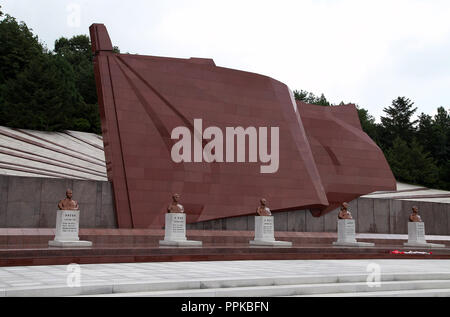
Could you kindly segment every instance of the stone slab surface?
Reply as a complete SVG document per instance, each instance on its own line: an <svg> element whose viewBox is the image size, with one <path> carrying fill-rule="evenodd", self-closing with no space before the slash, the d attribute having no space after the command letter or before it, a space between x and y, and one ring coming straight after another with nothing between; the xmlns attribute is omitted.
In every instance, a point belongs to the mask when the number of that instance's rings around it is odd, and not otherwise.
<svg viewBox="0 0 450 317"><path fill-rule="evenodd" d="M77 241L65 241L57 240L53 240L48 242L49 246L54 247L90 247L94 244L90 241L85 241L81 240Z"/></svg>
<svg viewBox="0 0 450 317"><path fill-rule="evenodd" d="M410 247L428 248L443 248L447 247L443 244L425 243L411 242L407 242L403 244L405 245L403 246Z"/></svg>
<svg viewBox="0 0 450 317"><path fill-rule="evenodd" d="M189 240L171 241L169 240L160 240L159 244L162 246L184 247L197 246L202 246L202 242L201 241Z"/></svg>
<svg viewBox="0 0 450 317"><path fill-rule="evenodd" d="M368 247L375 246L375 244L374 243L360 242L333 242L333 245L336 246L353 247Z"/></svg>
<svg viewBox="0 0 450 317"><path fill-rule="evenodd" d="M248 243L253 246L264 246L283 247L290 247L292 246L292 242L284 241L271 241L257 240L253 240Z"/></svg>
<svg viewBox="0 0 450 317"><path fill-rule="evenodd" d="M450 260L377 260L369 259L367 260L315 260L239 261L170 262L105 264L96 264L37 266L0 267L0 296L60 296L106 294L121 292L137 292L151 290L155 291L227 287L236 287L274 285L283 285L323 283L360 283L366 281L368 265L378 264L382 272L381 281L411 281L417 285L422 284L431 289L434 285L428 284L429 280L439 281L450 280ZM80 273L80 286L68 287L67 282L68 275L74 272L75 267ZM445 283L431 282L437 285Z"/></svg>

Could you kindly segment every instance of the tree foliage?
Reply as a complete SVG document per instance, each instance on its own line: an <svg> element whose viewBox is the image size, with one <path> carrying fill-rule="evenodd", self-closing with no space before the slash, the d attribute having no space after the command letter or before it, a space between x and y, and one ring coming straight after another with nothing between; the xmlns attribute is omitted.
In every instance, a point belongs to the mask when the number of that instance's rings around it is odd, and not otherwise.
<svg viewBox="0 0 450 317"><path fill-rule="evenodd" d="M0 125L48 131L71 130L100 133L101 129L97 103L97 99L90 41L86 35L80 35L67 39L63 37L56 41L54 51L48 51L45 47L25 24L6 14L0 18L0 81Z"/></svg>
<svg viewBox="0 0 450 317"><path fill-rule="evenodd" d="M398 136L397 136L393 143L392 147L387 150L385 154L392 170L397 179L397 180L415 184L420 184L428 186L435 186L438 180L438 169L429 153L424 151L423 147L414 137L410 146Z"/></svg>
<svg viewBox="0 0 450 317"><path fill-rule="evenodd" d="M437 107L437 113L434 117L423 113L413 120L413 117L417 109L412 101L405 97L398 97L392 101L390 106L384 108L385 115L381 117L381 123L377 123L375 119L366 108L356 106L362 129L370 136L383 151L388 162L397 180L409 183L450 190L450 112L443 107ZM294 90L295 99L312 104L320 104L319 99L312 93L302 90ZM323 94L321 99L326 100Z"/></svg>
<svg viewBox="0 0 450 317"><path fill-rule="evenodd" d="M310 92L308 92L303 90L297 91L299 90L294 90L294 96L296 100L302 101L309 104L312 104L324 106L331 106L331 104L322 93L320 97L319 97Z"/></svg>
<svg viewBox="0 0 450 317"><path fill-rule="evenodd" d="M397 99L393 100L392 105L383 109L387 116L381 118L381 123L383 127L383 135L381 136L390 147L392 144L391 142L398 136L402 139L408 142L411 142L414 135L415 129L415 125L418 120L410 121L417 108L413 108L414 103L409 99L405 97L398 97Z"/></svg>
<svg viewBox="0 0 450 317"><path fill-rule="evenodd" d="M15 18L2 12L0 8L0 125L47 131L72 130L101 133L90 41L86 35L78 35L69 39L62 37L55 41L54 51L49 51L23 22L17 22ZM411 100L405 97L398 97L392 101L391 105L384 108L385 115L381 117L381 123L377 123L367 109L357 106L358 115L363 129L378 145L384 152L387 159L396 178L402 181L450 190L450 112L443 107L438 107L435 117L423 113L418 116L417 120L412 120L417 108ZM323 106L332 106L323 93L319 96L303 90L294 90L295 99L311 104ZM114 52L121 52L114 46Z"/></svg>
<svg viewBox="0 0 450 317"><path fill-rule="evenodd" d="M30 29L23 22L19 23L14 18L9 15L0 18L0 83L1 86L9 79L14 79L30 62L33 58L41 56L44 54L44 48L39 42L37 36L34 36Z"/></svg>
<svg viewBox="0 0 450 317"><path fill-rule="evenodd" d="M356 106L362 129L373 139L371 140L377 141L379 138L378 133L379 135L379 131L378 126L375 121L375 117L371 116L368 110L363 108L359 106Z"/></svg>

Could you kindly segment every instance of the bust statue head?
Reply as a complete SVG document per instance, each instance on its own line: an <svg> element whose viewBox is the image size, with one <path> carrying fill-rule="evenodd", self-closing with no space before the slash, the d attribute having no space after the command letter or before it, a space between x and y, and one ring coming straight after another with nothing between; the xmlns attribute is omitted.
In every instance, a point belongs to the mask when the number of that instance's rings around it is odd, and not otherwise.
<svg viewBox="0 0 450 317"><path fill-rule="evenodd" d="M420 216L418 212L418 208L417 206L413 206L412 209L412 213L409 217L409 221L412 222L422 222L421 216Z"/></svg>
<svg viewBox="0 0 450 317"><path fill-rule="evenodd" d="M257 215L262 216L271 216L271 212L269 208L266 206L267 202L265 198L262 198L260 201L260 205L257 209Z"/></svg>
<svg viewBox="0 0 450 317"><path fill-rule="evenodd" d="M348 210L348 206L349 206L347 202L343 202L341 205L340 211L338 215L338 219L353 219L351 214Z"/></svg>
<svg viewBox="0 0 450 317"><path fill-rule="evenodd" d="M167 211L169 213L184 213L184 207L180 204L179 203L180 195L176 193L172 195L172 203L168 206Z"/></svg>
<svg viewBox="0 0 450 317"><path fill-rule="evenodd" d="M78 203L74 200L72 199L73 193L71 189L67 189L66 192L66 198L62 200L58 203L58 208L61 210L78 210L79 208Z"/></svg>

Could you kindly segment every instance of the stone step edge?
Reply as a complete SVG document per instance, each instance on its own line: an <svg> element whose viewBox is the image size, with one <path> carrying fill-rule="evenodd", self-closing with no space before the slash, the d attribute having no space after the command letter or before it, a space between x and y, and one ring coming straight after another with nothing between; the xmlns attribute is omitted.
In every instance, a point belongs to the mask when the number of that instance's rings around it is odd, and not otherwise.
<svg viewBox="0 0 450 317"><path fill-rule="evenodd" d="M82 297L293 297L299 295L310 295L319 297L324 294L340 293L349 295L350 294L370 292L373 293L373 290L377 289L381 292L397 291L397 292L413 290L442 289L450 289L450 281L446 280L423 280L413 281L398 281L384 282L380 288L371 288L364 282L341 283L288 285L266 286L249 287L227 288L199 289L164 291L154 291L140 292L124 293L102 294L81 296ZM383 286L389 288L388 290L382 290Z"/></svg>
<svg viewBox="0 0 450 317"><path fill-rule="evenodd" d="M369 274L365 274L316 275L267 277L250 277L233 279L225 278L199 279L172 281L151 281L132 283L101 283L82 285L79 287L57 286L20 287L4 289L0 289L0 297L9 296L37 296L41 297L50 296L71 296L143 292L158 291L195 290L252 287L265 286L263 287L304 284L317 285L333 283L337 284L361 282L366 282ZM434 272L421 274L411 273L381 273L381 282L398 281L442 280L450 280L450 272Z"/></svg>
<svg viewBox="0 0 450 317"><path fill-rule="evenodd" d="M391 291L368 292L350 293L330 293L326 294L304 295L297 295L292 297L450 297L450 288L446 289L435 289L413 290Z"/></svg>

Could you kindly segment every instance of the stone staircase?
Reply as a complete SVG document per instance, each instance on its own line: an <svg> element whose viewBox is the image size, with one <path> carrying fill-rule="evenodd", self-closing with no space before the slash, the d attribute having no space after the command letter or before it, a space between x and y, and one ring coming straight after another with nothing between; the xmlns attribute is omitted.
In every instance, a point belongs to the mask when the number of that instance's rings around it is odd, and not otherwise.
<svg viewBox="0 0 450 317"><path fill-rule="evenodd" d="M81 293L77 296L106 296L129 297L273 297L277 296L290 297L309 297L313 296L334 297L356 297L367 296L374 297L378 296L393 297L450 297L450 273L421 273L416 274L406 273L383 273L379 287L370 287L367 282L367 274L349 275L298 276L294 277L230 279L212 279L208 280L148 283L122 284L113 285L107 292L103 287L103 292L97 293L91 291L89 295Z"/></svg>

